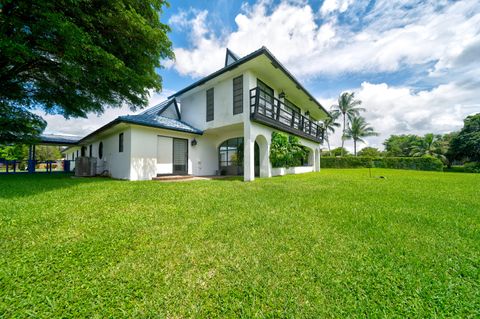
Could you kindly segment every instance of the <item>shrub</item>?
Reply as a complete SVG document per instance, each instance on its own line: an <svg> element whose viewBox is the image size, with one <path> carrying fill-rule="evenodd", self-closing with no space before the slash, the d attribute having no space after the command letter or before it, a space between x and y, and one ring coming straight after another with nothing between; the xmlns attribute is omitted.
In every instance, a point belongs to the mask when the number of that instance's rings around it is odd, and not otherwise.
<svg viewBox="0 0 480 319"><path fill-rule="evenodd" d="M289 167L300 166L308 159L309 151L308 149L300 144L299 139L295 136L290 136L286 134L277 132L272 132L272 139L270 149L270 160L273 167Z"/></svg>
<svg viewBox="0 0 480 319"><path fill-rule="evenodd" d="M465 163L463 167L464 168L464 172L475 173L480 173L480 162L467 162L469 163Z"/></svg>
<svg viewBox="0 0 480 319"><path fill-rule="evenodd" d="M354 157L321 157L321 168L351 168L374 167L381 168L404 169L436 171L443 171L443 163L438 159L431 157Z"/></svg>

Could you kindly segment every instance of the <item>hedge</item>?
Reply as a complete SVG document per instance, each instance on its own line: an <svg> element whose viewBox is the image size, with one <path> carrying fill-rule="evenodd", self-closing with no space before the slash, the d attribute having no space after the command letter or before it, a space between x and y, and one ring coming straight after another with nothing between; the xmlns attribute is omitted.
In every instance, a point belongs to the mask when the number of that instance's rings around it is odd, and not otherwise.
<svg viewBox="0 0 480 319"><path fill-rule="evenodd" d="M363 168L370 167L383 168L402 169L419 170L434 171L443 171L443 163L438 159L431 157L379 157L375 158L369 157L359 157L348 156L344 157L321 157L320 163L322 168Z"/></svg>

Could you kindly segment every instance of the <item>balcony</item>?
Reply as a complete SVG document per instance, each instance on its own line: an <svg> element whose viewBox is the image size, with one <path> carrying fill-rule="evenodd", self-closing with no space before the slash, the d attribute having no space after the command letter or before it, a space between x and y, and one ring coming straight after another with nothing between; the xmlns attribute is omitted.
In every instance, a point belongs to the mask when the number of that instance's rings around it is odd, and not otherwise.
<svg viewBox="0 0 480 319"><path fill-rule="evenodd" d="M297 112L286 105L283 102L257 87L250 90L250 116L251 120L292 134L321 144L323 141L323 128L313 121Z"/></svg>

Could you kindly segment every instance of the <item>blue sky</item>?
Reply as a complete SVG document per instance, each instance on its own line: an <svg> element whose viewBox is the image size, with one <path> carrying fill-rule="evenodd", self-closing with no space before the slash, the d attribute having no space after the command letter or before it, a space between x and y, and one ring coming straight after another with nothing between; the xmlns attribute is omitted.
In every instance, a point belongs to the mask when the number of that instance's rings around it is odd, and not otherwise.
<svg viewBox="0 0 480 319"><path fill-rule="evenodd" d="M449 1L440 0L430 1L406 0L400 1L382 0L362 1L344 0L306 1L302 0L264 1L191 1L172 1L170 8L165 9L161 19L172 27L170 35L176 57L175 61L163 61L165 68L158 71L164 82L164 93L152 95L151 106L175 91L222 67L226 46L242 57L264 45L328 108L342 91L354 91L367 110L364 115L379 133L379 137L369 138L364 146L370 145L380 147L383 140L391 134L413 133L422 134L429 132L444 133L461 128L463 117L480 111L480 100L478 96L480 85L480 4L477 0ZM125 109L108 110L100 117L93 115L88 118L66 121L59 116L47 115L47 132L83 135L118 116L130 112ZM338 135L333 138L333 145L341 144Z"/></svg>

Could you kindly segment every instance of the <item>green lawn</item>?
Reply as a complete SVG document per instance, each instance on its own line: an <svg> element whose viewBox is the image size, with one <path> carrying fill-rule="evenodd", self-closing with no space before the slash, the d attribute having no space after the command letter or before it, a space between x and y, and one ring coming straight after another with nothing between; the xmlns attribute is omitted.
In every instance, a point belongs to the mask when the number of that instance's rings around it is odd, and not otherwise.
<svg viewBox="0 0 480 319"><path fill-rule="evenodd" d="M233 180L201 181L173 183L151 182L126 182L103 179L75 179L62 175L0 176L0 317L37 318L68 317L166 317L170 318L255 317L319 318L324 317L480 317L480 175L373 169L373 175L383 175L387 179L369 178L367 169L351 170L324 170L318 173L259 180L249 183Z"/></svg>

